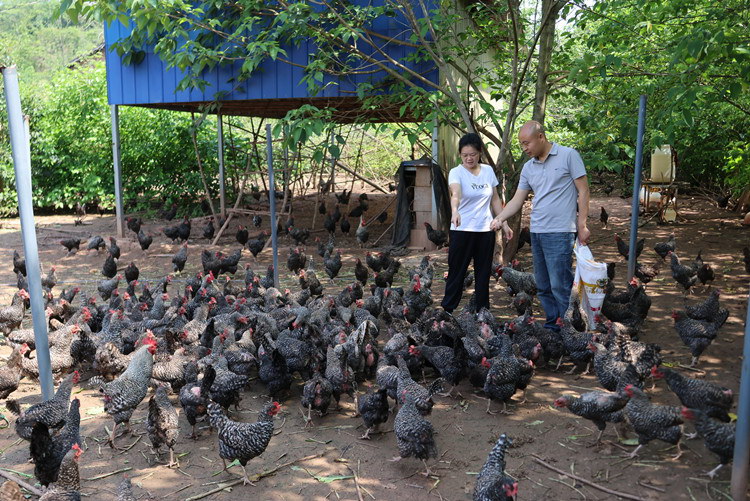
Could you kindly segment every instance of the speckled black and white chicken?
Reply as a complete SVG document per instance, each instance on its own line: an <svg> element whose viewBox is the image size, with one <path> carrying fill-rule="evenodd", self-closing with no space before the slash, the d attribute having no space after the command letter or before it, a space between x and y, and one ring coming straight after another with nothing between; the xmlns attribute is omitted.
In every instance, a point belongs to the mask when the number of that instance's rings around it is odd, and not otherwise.
<svg viewBox="0 0 750 501"><path fill-rule="evenodd" d="M168 446L170 452L169 467L175 466L179 467L179 463L174 456L174 449L179 433L178 417L176 411L169 400L165 386L159 386L149 401L149 409L147 421L147 431L155 452L158 458L160 454L160 449L162 445Z"/></svg>
<svg viewBox="0 0 750 501"><path fill-rule="evenodd" d="M511 477L505 472L506 464L505 457L508 449L512 444L512 440L503 433L500 436L490 452L486 461L478 475L473 493L473 501L506 501L515 499L518 492L518 482Z"/></svg>
<svg viewBox="0 0 750 501"><path fill-rule="evenodd" d="M259 413L257 423L243 423L234 421L228 418L219 404L211 401L208 405L208 414L212 427L218 430L219 454L224 462L224 471L228 470L226 460L238 460L243 468L243 480L245 484L255 485L250 480L247 474L246 465L252 459L262 454L266 449L273 435L274 426L273 419L280 410L279 402L272 402L265 405Z"/></svg>

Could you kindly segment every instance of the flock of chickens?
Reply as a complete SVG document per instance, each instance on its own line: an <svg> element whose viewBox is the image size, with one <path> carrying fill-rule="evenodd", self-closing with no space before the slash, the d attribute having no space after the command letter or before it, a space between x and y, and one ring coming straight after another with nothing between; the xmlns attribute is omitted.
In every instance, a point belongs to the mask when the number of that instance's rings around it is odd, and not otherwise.
<svg viewBox="0 0 750 501"><path fill-rule="evenodd" d="M281 230L298 245L289 249L287 266L297 277L299 288L279 290L274 285L272 265L262 277L248 263L238 275L244 247L255 257L266 246L267 230L252 239L241 225L234 237L242 246L230 255L202 250L202 271L186 279L182 287L173 284L171 274L147 283L139 281L139 270L132 261L119 275L120 250L115 239L91 238L86 247L107 253L96 295L75 287L53 294L57 280L53 266L43 281L53 375L59 383L54 399L24 408L11 398L21 378L38 379L33 330L20 328L28 309L24 259L16 252L12 261L19 288L10 305L0 308L0 330L14 350L0 372L0 398L14 415L17 435L28 442L36 479L47 488L41 500L80 499L78 464L81 456L80 403L70 392L84 374L91 376L86 385L99 388L106 412L113 420L108 444L115 448L120 424L127 428L134 412L147 412L147 432L155 450L169 449L169 467L179 465L173 449L180 443L179 419L187 419L195 439L201 418L217 433L220 458L242 464L244 482L252 483L245 467L249 461L263 453L273 438L274 420L283 402L290 406L299 398L308 427L313 425L313 410L321 418L347 394L366 427L363 440L392 417L399 458L417 457L431 475L427 462L439 454L430 417L435 395L451 396L454 387L466 379L487 397L487 413L494 399L504 407L519 390L523 393L538 370L558 370L565 359L586 373L592 365L603 390L555 399L554 404L593 422L602 433L608 423L628 423L640 443L632 456L653 439L680 446L683 424L689 421L721 463L709 475L732 459L734 427L728 416L734 399L731 390L705 380L689 378L661 364L660 346L638 341L651 304L645 285L660 272L658 268L638 265L637 278L621 290L610 283L601 313L592 326L575 293L564 317L558 320L559 332L544 328L531 313L536 289L534 275L512 266L493 265L493 275L505 282L518 317L504 322L486 310L477 310L472 297L460 313L450 314L433 306L434 268L429 255L405 275L409 286L395 287L394 282L402 272L401 261L387 253L367 252L364 262L357 258L352 282L342 288L333 281L342 269L341 254L335 248L335 226L325 225L331 236L316 246L331 284L325 288L305 250L310 231L295 227L292 218ZM720 291L714 288L704 301L673 311L674 327L696 363L729 316L719 303ZM512 442L504 433L498 438L475 482L475 500L514 499L519 483L505 472L505 455ZM674 237L653 248L662 259L668 259L674 280L687 291L710 280L701 257L686 265L679 260ZM270 398L253 423L236 421L230 411L257 377ZM164 232L168 239L184 241L172 259L174 272L182 272L189 257L190 222L187 218ZM648 379L663 379L683 404L683 408L652 403L644 387ZM153 238L141 229L142 221L128 218L128 224L145 252ZM437 377L426 387L413 379L429 368ZM126 478L117 499L134 499ZM70 251L79 248L80 239L60 242ZM360 391L367 380L376 382L378 390ZM183 418L177 412L168 395L177 395ZM305 380L300 394L293 382L295 374ZM620 254L627 256L627 245L616 236ZM139 404L148 397L148 410L138 410ZM213 238L212 222L202 236ZM610 280L615 274L615 264L609 266ZM367 228L360 212L360 229Z"/></svg>

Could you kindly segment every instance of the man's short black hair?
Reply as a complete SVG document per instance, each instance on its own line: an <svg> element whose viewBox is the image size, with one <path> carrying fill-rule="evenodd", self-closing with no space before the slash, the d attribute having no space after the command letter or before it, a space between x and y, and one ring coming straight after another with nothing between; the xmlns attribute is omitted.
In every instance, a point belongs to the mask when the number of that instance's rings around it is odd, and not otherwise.
<svg viewBox="0 0 750 501"><path fill-rule="evenodd" d="M482 141L480 137L477 133L468 133L461 137L459 141L458 148L459 152L466 146L470 146L474 147L477 151L481 152L483 149L483 145Z"/></svg>

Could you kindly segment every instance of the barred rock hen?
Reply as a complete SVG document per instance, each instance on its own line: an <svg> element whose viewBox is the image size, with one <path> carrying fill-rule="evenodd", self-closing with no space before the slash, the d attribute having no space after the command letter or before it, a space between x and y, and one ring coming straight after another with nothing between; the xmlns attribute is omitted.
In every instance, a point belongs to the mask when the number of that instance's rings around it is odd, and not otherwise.
<svg viewBox="0 0 750 501"><path fill-rule="evenodd" d="M8 399L6 398L19 387L21 376L21 359L25 352L25 349L20 346L15 346L6 364L0 366L0 400Z"/></svg>
<svg viewBox="0 0 750 501"><path fill-rule="evenodd" d="M507 450L512 444L512 440L504 432L500 436L490 452L486 461L479 473L477 477L473 494L473 501L506 501L515 499L518 492L518 483L512 478L505 473L506 462L505 457Z"/></svg>
<svg viewBox="0 0 750 501"><path fill-rule="evenodd" d="M668 368L654 366L651 373L654 379L665 379L671 391L676 394L684 406L704 411L707 415L725 422L730 422L729 412L733 403L733 394L732 390L701 379L695 379L684 376L676 371Z"/></svg>
<svg viewBox="0 0 750 501"><path fill-rule="evenodd" d="M266 449L272 437L274 428L273 421L274 416L278 413L281 407L277 401L266 404L260 412L256 423L240 423L227 418L220 405L212 401L208 405L208 413L212 428L218 429L219 454L224 463L224 471L228 470L226 460L238 460L243 468L243 483L253 485L247 474L246 465L248 461L262 454Z"/></svg>
<svg viewBox="0 0 750 501"><path fill-rule="evenodd" d="M521 291L514 298L512 304L513 307L519 316L531 311L532 303L533 298L525 292Z"/></svg>
<svg viewBox="0 0 750 501"><path fill-rule="evenodd" d="M624 361L629 362L635 368L639 378L644 379L650 375L652 367L661 365L662 359L660 354L661 348L658 344L637 342L621 335L617 337L617 342L620 358Z"/></svg>
<svg viewBox="0 0 750 501"><path fill-rule="evenodd" d="M34 475L44 487L57 480L60 467L64 457L74 444L81 445L80 430L80 402L77 398L70 401L70 409L67 416L65 425L57 435L50 435L49 428L42 422L38 422L33 426L30 442L30 456L34 463Z"/></svg>
<svg viewBox="0 0 750 501"><path fill-rule="evenodd" d="M675 252L676 246L675 236L673 232L669 238L667 242L660 242L655 245L654 249L659 256L664 260L670 252Z"/></svg>
<svg viewBox="0 0 750 501"><path fill-rule="evenodd" d="M69 402L72 388L79 380L79 375L77 371L65 378L59 386L53 398L33 405L22 412L19 405L15 400L7 400L6 405L7 409L17 416L15 427L16 433L22 438L27 440L31 439L33 426L38 422L45 424L50 429L56 430L62 427L66 421L69 409Z"/></svg>
<svg viewBox="0 0 750 501"><path fill-rule="evenodd" d="M78 462L81 455L82 451L78 444L74 444L64 457L60 467L57 481L49 487L39 499L39 501L80 501L80 480Z"/></svg>
<svg viewBox="0 0 750 501"><path fill-rule="evenodd" d="M514 296L520 292L524 292L530 296L535 296L537 293L536 281L533 273L522 272L506 266L507 267L499 267L498 272L509 288L509 293Z"/></svg>
<svg viewBox="0 0 750 501"><path fill-rule="evenodd" d="M448 393L450 394L453 388L466 376L467 362L467 355L462 343L456 343L455 348L444 346L434 346L421 345L417 347L410 347L409 353L418 356L423 356L429 363L433 367L437 370L445 381L451 385L451 389Z"/></svg>
<svg viewBox="0 0 750 501"><path fill-rule="evenodd" d="M123 479L118 486L117 492L117 496L116 501L136 501L137 498L133 495L132 488L132 483L130 478L125 475Z"/></svg>
<svg viewBox="0 0 750 501"><path fill-rule="evenodd" d="M604 345L594 342L591 347L595 354L593 361L595 372L600 383L606 390L613 391L624 388L627 384L632 384L641 388L642 384L641 379L635 368L630 362L622 360L623 354L613 351L608 351Z"/></svg>
<svg viewBox="0 0 750 501"><path fill-rule="evenodd" d="M586 367L582 374L587 374L593 357L593 352L589 349L589 345L592 341L593 337L590 333L584 332L578 332L571 324L569 318L558 318L557 324L560 328L560 334L565 351L575 365L567 374L572 374L576 368ZM557 366L558 370L562 360L562 356Z"/></svg>
<svg viewBox="0 0 750 501"><path fill-rule="evenodd" d="M428 476L432 473L427 466L426 460L432 457L437 457L438 450L434 440L434 430L432 424L422 416L416 405L413 396L408 393L395 418L394 427L399 453L399 457L394 458L394 461L413 456L422 460L426 470L424 474Z"/></svg>
<svg viewBox="0 0 750 501"><path fill-rule="evenodd" d="M185 417L192 428L191 438L197 439L196 428L197 417L206 415L210 389L214 382L216 374L215 369L211 366L207 367L200 382L197 381L197 362L192 362L185 368L185 375L186 385L180 389L179 400L184 412Z"/></svg>
<svg viewBox="0 0 750 501"><path fill-rule="evenodd" d="M640 389L632 385L628 385L623 389L630 399L624 409L624 415L638 435L639 446L629 455L634 458L641 448L653 439L658 439L677 446L678 453L673 459L679 458L682 454L679 443L682 435L680 425L684 422L679 407L652 404L646 394Z"/></svg>
<svg viewBox="0 0 750 501"><path fill-rule="evenodd" d="M11 305L0 308L0 333L6 336L10 334L11 331L20 327L25 314L26 309L25 302L30 299L30 297L26 290L21 289L14 294Z"/></svg>
<svg viewBox="0 0 750 501"><path fill-rule="evenodd" d="M442 389L443 378L436 379L427 390L413 380L406 362L401 356L397 356L397 362L399 371L397 381L397 401L402 404L408 399L412 400L416 408L424 415L430 414L434 403L431 396Z"/></svg>
<svg viewBox="0 0 750 501"><path fill-rule="evenodd" d="M129 420L138 404L145 398L152 374L153 360L153 355L156 351L156 341L150 330L144 341L144 345L139 348L131 359L125 371L118 377L112 381L105 384L100 388L105 403L104 407L106 412L114 418L114 425L108 443L114 448L115 435L118 424L124 423L129 432Z"/></svg>
<svg viewBox="0 0 750 501"><path fill-rule="evenodd" d="M169 449L170 453L169 467L175 466L179 467L179 462L175 460L173 449L179 434L178 416L167 395L165 386L159 386L156 391L151 397L149 401L149 410L147 422L147 431L158 460L160 453L160 449L162 445L166 445Z"/></svg>
<svg viewBox="0 0 750 501"><path fill-rule="evenodd" d="M97 290L104 301L108 301L112 295L114 291L118 286L121 279L121 275L118 275L108 280L103 280L99 282L97 286Z"/></svg>
<svg viewBox="0 0 750 501"><path fill-rule="evenodd" d="M681 264L679 259L676 253L670 251L667 255L670 256L671 263L670 266L672 271L672 275L679 285L683 287L685 291L689 291L696 284L698 280L696 272L692 267Z"/></svg>
<svg viewBox="0 0 750 501"><path fill-rule="evenodd" d="M376 391L370 391L359 399L358 411L362 418L367 428L361 439L369 439L369 435L373 428L378 428L380 424L386 423L390 412L387 396L388 392L387 388L381 388Z"/></svg>
<svg viewBox="0 0 750 501"><path fill-rule="evenodd" d="M430 290L422 287L420 276L415 274L413 279L411 288L404 293L404 302L410 309L416 318L420 318L427 308L432 305L433 301Z"/></svg>
<svg viewBox="0 0 750 501"><path fill-rule="evenodd" d="M674 321L674 327L683 343L690 348L692 356L691 367L695 366L700 356L716 337L718 333L719 325L717 322L709 322L701 320L695 320L688 317L684 311L675 310L672 314Z"/></svg>
<svg viewBox="0 0 750 501"><path fill-rule="evenodd" d="M210 390L210 396L211 400L221 405L223 408L227 409L232 405L238 407L240 399L240 390L249 382L249 377L244 375L237 374L229 370L227 359L221 355L216 361L214 365L216 372L215 380Z"/></svg>
<svg viewBox="0 0 750 501"><path fill-rule="evenodd" d="M714 289L704 301L696 305L686 306L685 312L689 318L696 320L703 320L714 323L714 322L721 321L719 327L721 327L728 316L728 310L720 307L719 298L721 292L720 289Z"/></svg>
<svg viewBox="0 0 750 501"><path fill-rule="evenodd" d="M712 452L719 456L720 464L712 470L706 473L710 478L714 478L723 465L727 464L733 459L735 441L736 423L723 423L715 421L704 412L698 409L690 409L684 406L681 411L683 417L688 420L692 421L698 433L704 440L706 447Z"/></svg>
<svg viewBox="0 0 750 501"><path fill-rule="evenodd" d="M336 402L337 409L338 409L341 395L346 394L355 399L355 411L358 407L357 396L356 397L354 374L347 362L348 357L348 353L342 344L335 347L328 346L326 356L325 378L332 384L332 394Z"/></svg>
<svg viewBox="0 0 750 501"><path fill-rule="evenodd" d="M493 399L501 401L503 405L503 409L500 413L508 414L507 403L521 386L525 387L527 383L524 376L527 372L523 366L529 367L532 366L532 362L525 359L518 358L514 356L500 355L487 361L492 364L487 374L483 390L484 393L488 396L486 412L490 414L496 414L490 410L491 403Z"/></svg>
<svg viewBox="0 0 750 501"><path fill-rule="evenodd" d="M560 408L567 408L574 414L590 421L595 425L600 432L595 443L599 444L607 423L619 423L623 421L623 410L628 401L627 395L623 392L612 392L594 391L582 394L579 398L569 395L559 397L554 402L555 407Z"/></svg>
<svg viewBox="0 0 750 501"><path fill-rule="evenodd" d="M333 394L333 386L327 379L316 371L312 378L307 381L304 385L301 400L301 405L309 410L305 419L306 427L311 426L312 422L311 413L313 409L321 416L326 414L331 402Z"/></svg>

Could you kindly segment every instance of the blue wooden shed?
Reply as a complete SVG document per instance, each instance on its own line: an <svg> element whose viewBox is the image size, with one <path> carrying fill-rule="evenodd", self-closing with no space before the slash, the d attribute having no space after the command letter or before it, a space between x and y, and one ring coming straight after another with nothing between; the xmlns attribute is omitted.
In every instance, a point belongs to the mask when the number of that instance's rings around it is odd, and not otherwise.
<svg viewBox="0 0 750 501"><path fill-rule="evenodd" d="M268 118L283 118L289 111L308 104L321 108L335 109L334 119L342 124L364 117L373 122L415 121L421 117L399 115L400 104L364 110L356 93L357 86L365 81L372 84L375 92L384 92L389 76L385 71L337 76L327 76L319 93L312 94L303 80L303 68L314 55L316 48L312 41L302 41L295 46L284 47L287 59L292 63L268 59L248 78L238 83L242 60L204 70L200 76L209 84L203 89L178 90L178 85L185 75L179 68L169 67L149 46L143 47L143 59L127 64L112 46L131 34L132 27L117 20L104 26L108 100L111 106L117 223L118 234L123 235L122 216L118 106L138 106L180 111L203 111L209 103L218 115L250 116ZM438 83L439 70L432 61L407 61L404 57L415 51L415 46L407 40L409 31L407 19L397 15L377 17L368 28L382 44L378 49L407 67L429 82ZM218 122L220 200L221 212L225 212L223 164L223 137L220 118ZM385 0L355 0L353 4L382 5ZM426 88L425 82L414 83ZM435 4L427 1L428 9Z"/></svg>

